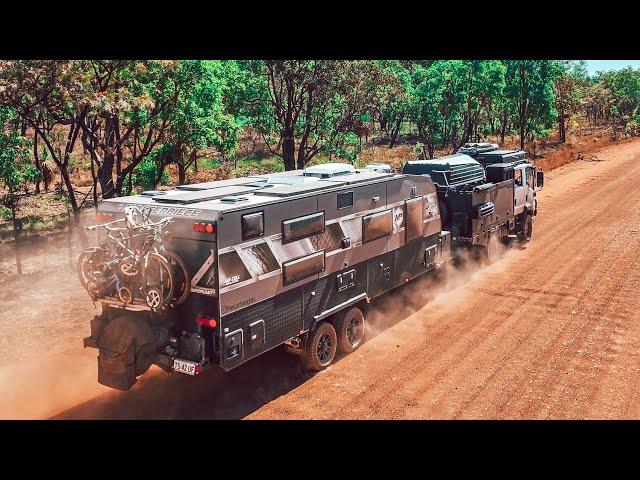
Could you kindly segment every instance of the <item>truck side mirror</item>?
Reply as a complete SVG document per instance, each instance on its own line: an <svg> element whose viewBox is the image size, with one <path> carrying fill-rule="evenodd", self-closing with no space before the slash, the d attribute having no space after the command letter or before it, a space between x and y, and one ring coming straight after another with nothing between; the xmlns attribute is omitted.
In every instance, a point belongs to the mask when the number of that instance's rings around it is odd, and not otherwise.
<svg viewBox="0 0 640 480"><path fill-rule="evenodd" d="M540 189L543 188L544 182L544 172L542 171L537 171L536 174L536 187Z"/></svg>

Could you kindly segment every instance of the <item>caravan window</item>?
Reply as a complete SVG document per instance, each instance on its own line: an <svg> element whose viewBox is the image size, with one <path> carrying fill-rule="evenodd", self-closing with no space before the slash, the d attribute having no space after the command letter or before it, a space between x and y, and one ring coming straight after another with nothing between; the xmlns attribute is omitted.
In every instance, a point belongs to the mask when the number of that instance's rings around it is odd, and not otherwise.
<svg viewBox="0 0 640 480"><path fill-rule="evenodd" d="M264 216L263 212L254 213L242 215L242 236L243 240L247 240L262 237L264 234Z"/></svg>
<svg viewBox="0 0 640 480"><path fill-rule="evenodd" d="M283 283L286 285L319 273L325 269L325 252L323 250L300 258L283 263Z"/></svg>
<svg viewBox="0 0 640 480"><path fill-rule="evenodd" d="M392 210L389 209L384 211L364 216L363 219L363 242L368 242L391 234L393 229L393 219Z"/></svg>
<svg viewBox="0 0 640 480"><path fill-rule="evenodd" d="M346 192L341 192L337 194L337 209L339 210L351 207L353 206L353 191Z"/></svg>
<svg viewBox="0 0 640 480"><path fill-rule="evenodd" d="M308 215L292 219L282 221L282 242L283 244L308 237L323 232L325 227L325 219L324 212L320 212Z"/></svg>

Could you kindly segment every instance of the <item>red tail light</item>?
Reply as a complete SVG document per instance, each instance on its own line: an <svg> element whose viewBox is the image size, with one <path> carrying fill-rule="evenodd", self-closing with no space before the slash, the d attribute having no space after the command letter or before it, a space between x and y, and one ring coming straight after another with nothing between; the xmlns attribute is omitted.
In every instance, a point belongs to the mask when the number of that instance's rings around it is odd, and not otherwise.
<svg viewBox="0 0 640 480"><path fill-rule="evenodd" d="M210 223L201 223L197 222L193 224L193 230L197 232L211 234L215 232L215 225Z"/></svg>
<svg viewBox="0 0 640 480"><path fill-rule="evenodd" d="M217 324L217 320L215 318L203 315L197 315L196 318L196 322L200 325L205 326L211 328L216 328Z"/></svg>

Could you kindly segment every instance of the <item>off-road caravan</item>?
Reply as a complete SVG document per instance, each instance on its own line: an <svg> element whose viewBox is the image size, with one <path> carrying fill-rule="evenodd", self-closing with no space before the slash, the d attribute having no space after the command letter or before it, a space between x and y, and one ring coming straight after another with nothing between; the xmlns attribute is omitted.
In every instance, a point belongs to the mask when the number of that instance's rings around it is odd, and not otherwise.
<svg viewBox="0 0 640 480"><path fill-rule="evenodd" d="M349 353L361 345L364 333L364 304L374 297L436 268L451 257L451 235L442 229L437 187L428 175L395 174L381 167L359 170L344 164L327 164L300 170L180 186L176 190L105 200L99 209L101 244L84 252L78 263L80 279L94 300L102 304L102 314L91 320L91 335L85 339L85 346L98 348L98 380L106 385L127 391L153 363L170 372L194 375L214 366L228 371L280 345L299 355L307 369L320 370L331 364L337 350Z"/></svg>

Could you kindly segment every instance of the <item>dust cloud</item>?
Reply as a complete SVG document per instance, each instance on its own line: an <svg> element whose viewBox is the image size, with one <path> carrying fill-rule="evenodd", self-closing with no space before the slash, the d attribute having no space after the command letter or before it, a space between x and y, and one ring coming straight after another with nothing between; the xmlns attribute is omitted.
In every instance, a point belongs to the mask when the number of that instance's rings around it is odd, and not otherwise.
<svg viewBox="0 0 640 480"><path fill-rule="evenodd" d="M371 303L367 313L366 338L371 339L426 306L444 308L464 302L472 293L465 287L471 281L481 276L488 267L495 274L504 268L503 263L512 248L498 241L491 244L492 254L490 258L480 258L466 250L459 251L457 257L454 261L444 264L438 269L431 273L410 282L382 296Z"/></svg>

